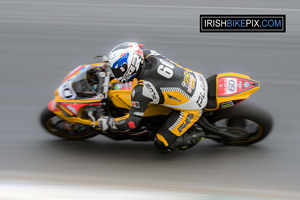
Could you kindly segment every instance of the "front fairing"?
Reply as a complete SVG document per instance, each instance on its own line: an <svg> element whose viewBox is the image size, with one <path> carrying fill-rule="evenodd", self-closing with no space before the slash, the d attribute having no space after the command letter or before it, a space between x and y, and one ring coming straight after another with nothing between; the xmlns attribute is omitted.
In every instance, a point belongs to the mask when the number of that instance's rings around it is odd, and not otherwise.
<svg viewBox="0 0 300 200"><path fill-rule="evenodd" d="M93 64L95 65L83 65L78 67L69 73L64 80L57 90L57 93L62 99L67 100L81 100L85 99L89 100L94 99L101 99L100 97L101 95L97 93L98 82L97 78L94 78L90 76L88 78L88 71L98 67L100 66Z"/></svg>
<svg viewBox="0 0 300 200"><path fill-rule="evenodd" d="M55 93L55 97L48 105L49 110L56 114L59 117L69 122L74 123L79 123L89 125L96 125L99 123L87 118L83 116L88 110L89 107L94 106L100 106L104 95L97 92L97 87L99 86L99 82L95 78L90 76L90 70L96 69L95 71L99 70L105 72L105 63L97 63L90 65L83 65L78 67L69 73L64 79L61 85L56 89Z"/></svg>

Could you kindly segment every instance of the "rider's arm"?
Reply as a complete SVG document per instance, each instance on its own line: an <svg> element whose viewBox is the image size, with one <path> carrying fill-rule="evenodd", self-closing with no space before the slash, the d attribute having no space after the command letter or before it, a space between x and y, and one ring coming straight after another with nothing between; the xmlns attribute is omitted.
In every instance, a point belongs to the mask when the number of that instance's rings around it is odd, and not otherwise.
<svg viewBox="0 0 300 200"><path fill-rule="evenodd" d="M145 111L151 99L143 95L143 84L141 80L138 85L136 85L132 91L131 98L132 107L130 108L129 113L122 117L115 118L114 121L114 125L120 130L128 130L136 128L139 124L143 117Z"/></svg>

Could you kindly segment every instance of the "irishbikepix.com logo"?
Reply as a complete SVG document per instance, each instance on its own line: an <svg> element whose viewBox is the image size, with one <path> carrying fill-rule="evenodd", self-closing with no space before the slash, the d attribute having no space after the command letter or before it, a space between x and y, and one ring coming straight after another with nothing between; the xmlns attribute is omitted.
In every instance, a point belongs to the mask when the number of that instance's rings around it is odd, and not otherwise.
<svg viewBox="0 0 300 200"><path fill-rule="evenodd" d="M286 15L200 15L200 32L286 32Z"/></svg>

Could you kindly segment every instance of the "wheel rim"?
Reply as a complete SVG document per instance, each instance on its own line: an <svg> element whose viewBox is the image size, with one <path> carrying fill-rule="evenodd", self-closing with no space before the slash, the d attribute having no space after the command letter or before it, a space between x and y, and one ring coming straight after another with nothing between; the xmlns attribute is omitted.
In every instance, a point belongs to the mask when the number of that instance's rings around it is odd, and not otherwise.
<svg viewBox="0 0 300 200"><path fill-rule="evenodd" d="M47 120L45 125L46 125L47 130L57 136L69 139L76 139L85 138L93 135L96 133L92 130L87 128L86 126L78 124L73 124L64 120L57 116L53 116Z"/></svg>
<svg viewBox="0 0 300 200"><path fill-rule="evenodd" d="M228 121L233 119L231 118L227 118L229 119L222 119L215 122L214 123L215 126L220 127L234 127L243 128L249 135L249 137L248 138L244 140L234 141L230 141L230 143L245 143L250 142L256 140L262 136L263 134L263 127L259 124L258 123L248 119L243 119L244 121L243 127L239 126L240 125L235 124L232 126ZM229 132L228 129L224 128L223 129L221 128L223 130ZM235 131L231 132L232 133Z"/></svg>

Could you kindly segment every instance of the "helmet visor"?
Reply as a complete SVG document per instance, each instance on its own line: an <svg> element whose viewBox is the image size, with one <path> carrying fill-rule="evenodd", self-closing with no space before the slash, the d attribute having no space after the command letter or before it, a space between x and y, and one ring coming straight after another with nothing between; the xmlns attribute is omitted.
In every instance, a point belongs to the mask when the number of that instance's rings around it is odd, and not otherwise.
<svg viewBox="0 0 300 200"><path fill-rule="evenodd" d="M116 79L123 77L123 76L126 72L128 67L126 63L123 63L123 65L117 68L111 68L112 71Z"/></svg>

